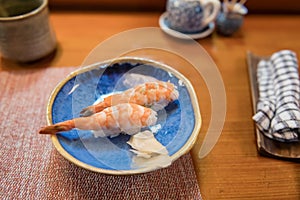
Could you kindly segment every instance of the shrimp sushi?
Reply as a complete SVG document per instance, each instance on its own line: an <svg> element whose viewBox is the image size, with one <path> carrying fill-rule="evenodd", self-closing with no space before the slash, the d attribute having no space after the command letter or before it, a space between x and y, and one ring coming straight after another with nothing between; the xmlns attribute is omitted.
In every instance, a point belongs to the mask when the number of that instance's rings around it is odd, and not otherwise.
<svg viewBox="0 0 300 200"><path fill-rule="evenodd" d="M41 128L39 131L40 134L56 134L60 132L67 131L74 129L87 130L92 130L96 137L116 136L122 132L131 135L139 132L142 128L150 126L155 124L157 120L157 114L154 110L136 104L130 103L123 103L103 109L102 111L88 117L80 117L65 121L52 125Z"/></svg>
<svg viewBox="0 0 300 200"><path fill-rule="evenodd" d="M111 95L107 97L102 101L97 104L85 108L80 112L81 116L89 116L95 113L100 112L104 109L108 107L122 103L133 103L147 107L150 107L156 111L160 110L179 97L179 93L177 90L175 85L169 82L157 81L152 82L148 82L141 84L137 85L136 87L132 88L120 93Z"/></svg>

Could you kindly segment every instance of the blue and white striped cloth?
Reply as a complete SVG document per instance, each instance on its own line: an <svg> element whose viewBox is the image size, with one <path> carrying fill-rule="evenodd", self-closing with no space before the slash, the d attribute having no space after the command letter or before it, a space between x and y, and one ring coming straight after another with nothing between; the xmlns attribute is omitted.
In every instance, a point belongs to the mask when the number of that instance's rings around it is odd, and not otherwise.
<svg viewBox="0 0 300 200"><path fill-rule="evenodd" d="M258 128L268 137L280 141L286 142L299 141L300 139L300 111L299 107L300 93L300 84L298 70L298 64L296 54L289 50L283 50L273 54L269 60L261 60L258 64L257 73L257 77L259 93L259 99L257 103L257 112L253 117L253 119L256 123Z"/></svg>

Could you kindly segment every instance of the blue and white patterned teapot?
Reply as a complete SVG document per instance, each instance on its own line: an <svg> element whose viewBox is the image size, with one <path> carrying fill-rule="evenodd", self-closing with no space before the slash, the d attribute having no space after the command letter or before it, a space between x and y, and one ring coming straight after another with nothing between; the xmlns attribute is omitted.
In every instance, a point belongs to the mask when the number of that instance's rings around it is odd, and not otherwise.
<svg viewBox="0 0 300 200"><path fill-rule="evenodd" d="M166 6L167 16L166 20L167 24L171 29L184 33L195 33L200 32L207 27L209 23L214 22L219 12L220 8L220 4L219 0L168 0Z"/></svg>

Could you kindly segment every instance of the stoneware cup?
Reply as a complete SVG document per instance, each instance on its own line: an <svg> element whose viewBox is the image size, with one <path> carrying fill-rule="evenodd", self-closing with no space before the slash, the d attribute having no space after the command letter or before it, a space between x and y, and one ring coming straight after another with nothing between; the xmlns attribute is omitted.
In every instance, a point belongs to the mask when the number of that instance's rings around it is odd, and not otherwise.
<svg viewBox="0 0 300 200"><path fill-rule="evenodd" d="M230 36L239 30L242 25L244 20L244 16L238 13L223 13L223 12L219 14L216 20L217 33L218 33L225 36Z"/></svg>
<svg viewBox="0 0 300 200"><path fill-rule="evenodd" d="M31 62L42 58L48 55L54 51L56 47L56 38L53 30L49 22L48 0L0 0L0 53L4 58L18 62Z"/></svg>
<svg viewBox="0 0 300 200"><path fill-rule="evenodd" d="M213 22L216 18L219 12L220 8L220 4L219 0L167 0L166 10L167 14L166 20L167 24L171 29L184 33L199 33L207 27L209 23Z"/></svg>
<svg viewBox="0 0 300 200"><path fill-rule="evenodd" d="M239 30L242 25L244 20L244 16L248 13L248 9L245 6L238 3L230 10L225 6L227 5L223 3L222 6L222 10L219 14L216 19L216 25L217 33L218 33L225 36L230 36Z"/></svg>

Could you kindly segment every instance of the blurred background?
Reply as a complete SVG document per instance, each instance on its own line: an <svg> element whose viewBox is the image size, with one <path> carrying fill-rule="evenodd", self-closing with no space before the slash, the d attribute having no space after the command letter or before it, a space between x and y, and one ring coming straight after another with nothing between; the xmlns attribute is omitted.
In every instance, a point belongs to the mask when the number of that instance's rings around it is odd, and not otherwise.
<svg viewBox="0 0 300 200"><path fill-rule="evenodd" d="M109 10L132 11L155 11L162 12L165 10L166 0L152 0L150 1L136 0L79 0L49 0L50 8L55 9L75 9L85 10L83 9L90 10ZM248 0L245 4L249 11L249 14L269 14L273 13L280 14L300 14L300 0Z"/></svg>

